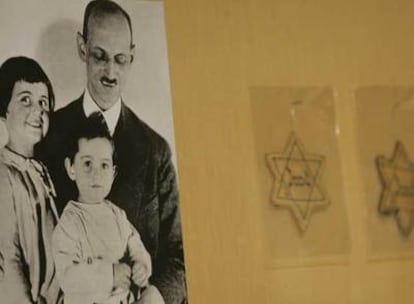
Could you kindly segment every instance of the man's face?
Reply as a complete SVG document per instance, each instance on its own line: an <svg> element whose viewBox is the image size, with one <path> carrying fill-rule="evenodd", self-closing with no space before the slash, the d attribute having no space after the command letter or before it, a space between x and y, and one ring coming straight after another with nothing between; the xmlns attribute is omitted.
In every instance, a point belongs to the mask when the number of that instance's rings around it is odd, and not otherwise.
<svg viewBox="0 0 414 304"><path fill-rule="evenodd" d="M78 44L80 57L86 63L87 79L87 86L91 96L100 108L104 110L109 109L120 97L127 79L133 56L134 50L131 40L131 35L128 23L124 16L119 15L107 15L99 17L90 17L88 23L88 35L86 43L82 36L78 37Z"/></svg>

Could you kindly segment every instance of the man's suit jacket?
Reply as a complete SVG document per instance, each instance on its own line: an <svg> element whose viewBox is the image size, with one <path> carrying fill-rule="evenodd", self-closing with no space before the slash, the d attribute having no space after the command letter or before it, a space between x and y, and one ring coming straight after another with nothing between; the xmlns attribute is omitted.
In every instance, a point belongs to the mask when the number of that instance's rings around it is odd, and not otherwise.
<svg viewBox="0 0 414 304"><path fill-rule="evenodd" d="M129 220L139 232L143 242L152 257L153 269L153 274L150 280L160 291L167 304L174 303L182 303L186 301L185 273L180 216L178 205L178 193L175 172L171 159L171 151L166 141L133 113L123 102L121 112L113 137L115 146L117 173L108 199L125 210ZM48 166L58 194L57 204L60 212L70 199L76 199L77 193L74 183L69 180L64 168L64 159L67 145L75 129L87 120L83 108L83 96L51 115L51 123L48 135L39 150L42 158Z"/></svg>

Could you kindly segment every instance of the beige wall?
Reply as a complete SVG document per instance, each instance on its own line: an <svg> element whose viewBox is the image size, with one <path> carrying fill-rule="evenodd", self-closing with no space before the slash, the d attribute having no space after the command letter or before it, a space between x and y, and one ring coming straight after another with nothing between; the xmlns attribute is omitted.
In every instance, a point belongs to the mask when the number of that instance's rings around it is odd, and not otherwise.
<svg viewBox="0 0 414 304"><path fill-rule="evenodd" d="M321 0L317 1L301 0L278 1L274 0L213 0L205 1L183 0L165 0L165 9L178 159L190 299L192 303L350 303L354 304L379 303L412 303L414 296L414 259L369 261L369 241L366 222L363 181L359 164L357 142L355 88L376 84L393 85L414 85L414 2L406 0L353 0L343 1ZM345 200L351 239L351 249L347 261L343 263L302 268L269 269L264 267L263 229L260 207L260 187L258 187L252 121L250 110L249 86L276 85L331 85L336 89L336 113L341 132L338 141L343 169Z"/></svg>

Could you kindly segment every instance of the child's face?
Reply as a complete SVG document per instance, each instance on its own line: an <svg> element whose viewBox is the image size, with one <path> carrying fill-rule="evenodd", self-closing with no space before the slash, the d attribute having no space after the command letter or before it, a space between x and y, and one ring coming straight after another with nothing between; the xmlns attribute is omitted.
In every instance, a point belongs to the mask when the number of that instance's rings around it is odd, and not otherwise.
<svg viewBox="0 0 414 304"><path fill-rule="evenodd" d="M113 163L113 148L110 142L105 138L96 138L90 139L80 138L78 145L80 150L76 154L72 165L68 157L65 161L65 164L69 177L74 180L77 186L79 194L78 200L83 203L98 203L103 201L109 193L113 182L115 169Z"/></svg>

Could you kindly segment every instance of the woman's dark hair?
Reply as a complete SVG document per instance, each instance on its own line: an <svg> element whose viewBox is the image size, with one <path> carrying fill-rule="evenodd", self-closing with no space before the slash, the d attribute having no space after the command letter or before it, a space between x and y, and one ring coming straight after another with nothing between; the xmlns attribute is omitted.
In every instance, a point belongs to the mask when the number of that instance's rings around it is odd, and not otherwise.
<svg viewBox="0 0 414 304"><path fill-rule="evenodd" d="M23 81L30 83L44 83L47 87L49 99L50 111L52 114L55 103L55 99L53 89L50 81L46 74L39 64L34 60L27 57L20 56L18 57L13 57L6 60L0 67L0 117L5 117L7 112L8 106L11 100L12 93L16 82Z"/></svg>

